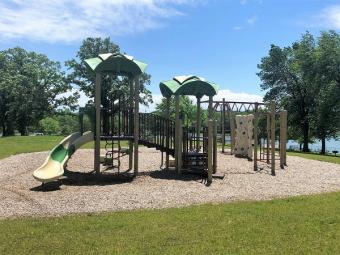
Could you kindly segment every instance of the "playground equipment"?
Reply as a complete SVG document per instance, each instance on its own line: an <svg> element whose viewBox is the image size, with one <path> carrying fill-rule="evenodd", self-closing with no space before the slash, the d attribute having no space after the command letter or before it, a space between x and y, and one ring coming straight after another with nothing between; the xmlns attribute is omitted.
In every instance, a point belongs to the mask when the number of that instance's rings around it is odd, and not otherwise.
<svg viewBox="0 0 340 255"><path fill-rule="evenodd" d="M123 156L129 156L129 167L128 171L133 169L133 176L138 175L138 145L141 144L146 146L155 148L170 155L174 156L175 150L175 126L173 121L154 114L143 113L139 113L139 90L140 76L146 68L146 64L136 60L131 56L120 54L102 54L95 58L84 60L90 70L95 73L95 106L93 122L93 128L94 132L92 136L95 142L94 157L94 167L95 173L99 174L105 171L114 170L120 171L120 163ZM128 98L120 89L114 90L108 86L102 86L104 80L110 84L113 80L113 76L124 76L128 78L129 87ZM63 173L63 168L66 162L59 162L57 172L52 177L47 176L47 170L37 169L34 174L34 177L41 182L48 182L59 178ZM80 134L74 134L62 141L66 149L73 144L73 138L78 136L83 133L83 125L82 120L85 112L80 111ZM100 156L100 145L101 141L105 143L105 154ZM127 141L129 145L127 149L121 146L122 141ZM103 91L105 87L109 87L107 91ZM54 149L50 155L54 155ZM47 169L44 163L44 169Z"/></svg>
<svg viewBox="0 0 340 255"><path fill-rule="evenodd" d="M96 75L95 84L95 137L94 168L97 174L107 170L116 169L120 170L120 161L122 156L127 155L129 158L129 170L133 169L133 176L138 175L138 148L139 144L155 148L170 155L174 155L174 123L170 120L154 114L139 113L140 75L145 71L147 64L136 60L131 56L120 54L110 54L102 54L95 58L84 60L88 66ZM109 78L113 76L124 76L128 78L129 84L128 98L125 98L121 91L110 91L109 106L102 106L102 83L103 77ZM104 161L101 165L100 156L100 141L105 141L105 147L106 153L103 155ZM128 141L129 145L129 149L123 149L120 144L121 141Z"/></svg>
<svg viewBox="0 0 340 255"><path fill-rule="evenodd" d="M277 108L274 101L268 103L250 102L244 102L226 101L224 98L220 101L213 101L213 110L218 113L220 113L220 124L218 130L220 134L222 146L222 153L226 153L226 136L230 136L230 154L235 154L236 134L236 114L253 114L253 136L252 140L253 152L254 171L260 170L259 163L269 164L271 169L271 174L275 176L275 169L276 161L279 161L280 166L282 169L287 165L286 156L287 130L287 111ZM202 103L206 103L209 101L205 101Z"/></svg>
<svg viewBox="0 0 340 255"><path fill-rule="evenodd" d="M94 140L94 170L97 175L112 170L119 173L121 169L121 159L124 155L129 157L129 167L126 173L133 169L133 176L138 175L138 145L143 145L154 148L162 152L162 166L163 164L163 153L166 153L165 165L168 170L170 166L170 155L175 158L175 168L178 174L185 171L205 173L209 184L214 176L221 177L216 174L217 168L217 136L220 129L222 152L225 152L225 139L226 131L225 127L226 113L228 113L231 139L231 155L240 147L247 148L247 158L254 158L254 170L258 170L258 161L264 161L271 164L272 174L275 175L275 161L277 157L275 153L275 147L276 131L275 127L276 117L279 116L280 122L280 143L279 158L282 169L286 163L286 156L285 147L286 141L287 111L276 111L275 103L239 102L213 101L213 97L217 94L218 86L198 76L177 76L170 80L160 83L160 89L167 102L167 109L163 117L150 113L139 113L140 76L145 70L148 64L135 60L132 56L108 53L109 54L101 54L97 57L85 60L89 70L95 74L95 104L92 132L83 133L84 128L82 121L84 113L80 110L80 132L69 136L53 149L43 165L33 173L34 178L44 183L55 180L62 176L64 172L64 166L73 153L83 144ZM179 109L180 100L182 95L189 95L197 97L197 117L196 126L192 128L183 125L183 118L180 114ZM112 85L117 76L125 76L128 81L128 91L124 93L120 88L114 89ZM208 121L201 126L201 103L208 103ZM247 118L248 123L247 132L243 131L236 132L235 127L240 125L239 119ZM175 121L170 120L170 97L175 97ZM235 113L240 114L243 106L246 114L253 114L252 117L238 116L235 123ZM263 131L260 126L262 117L267 117L267 129ZM219 108L221 112L221 122L218 129L215 115ZM105 153L101 156L100 147L101 142L105 143ZM127 141L129 148L123 148L121 141ZM208 101L201 101L203 96L209 97ZM246 135L248 139L241 139L242 135ZM254 153L251 152L254 145Z"/></svg>
<svg viewBox="0 0 340 255"><path fill-rule="evenodd" d="M253 157L253 147L252 149L253 131L254 127L253 123L254 115L250 114L248 115L236 115L235 118L236 126L235 135L235 139L234 154L237 156L241 156L249 158L247 159L252 159Z"/></svg>
<svg viewBox="0 0 340 255"><path fill-rule="evenodd" d="M94 169L97 174L101 173L100 150L100 141L104 140L106 144L106 150L105 161L113 166L113 160L115 159L119 162L122 151L117 141L127 140L129 143L129 168L132 169L132 159L134 159L133 165L134 175L138 175L138 163L139 119L139 89L140 81L139 76L145 71L147 64L136 60L131 56L128 55L107 53L108 54L101 54L97 57L84 60L91 71L95 73L95 132ZM128 105L124 110L120 108L122 98L116 98L112 93L111 102L111 107L102 110L101 106L102 100L102 88L101 84L104 76L108 77L117 76L124 76L128 78L129 86L129 96ZM110 120L103 116L111 116ZM115 144L119 146L115 150L114 146ZM114 99L118 99L118 105L117 104ZM113 155L117 152L117 156ZM119 126L115 125L116 122Z"/></svg>
<svg viewBox="0 0 340 255"><path fill-rule="evenodd" d="M93 141L93 134L90 130L82 135L78 132L70 135L60 142L56 147L52 149L49 155L41 167L40 167L33 172L33 177L37 180L43 183L50 182L59 179L64 173L64 167L67 162L77 149L78 149L84 144Z"/></svg>
<svg viewBox="0 0 340 255"><path fill-rule="evenodd" d="M208 81L203 78L196 76L176 76L171 80L165 81L160 83L160 88L162 95L167 99L167 105L166 118L170 118L169 112L170 104L170 99L173 95L175 99L175 167L178 173L181 173L182 169L189 170L194 170L202 172L207 172L208 178L208 182L211 182L213 175L216 171L216 167L217 151L214 136L213 111L212 104L213 96L217 94L218 89L218 85ZM194 132L189 132L189 129L183 128L183 121L179 112L180 96L184 95L189 95L197 97L197 114L196 127ZM200 101L203 96L209 96L208 117L207 129L202 130L200 117L201 115ZM167 153L166 158L166 167L169 168L169 156Z"/></svg>

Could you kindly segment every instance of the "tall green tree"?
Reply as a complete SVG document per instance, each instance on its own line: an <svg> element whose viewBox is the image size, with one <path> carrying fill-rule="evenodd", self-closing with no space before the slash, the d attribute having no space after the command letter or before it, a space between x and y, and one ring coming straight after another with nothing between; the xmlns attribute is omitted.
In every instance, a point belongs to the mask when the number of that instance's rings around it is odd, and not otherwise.
<svg viewBox="0 0 340 255"><path fill-rule="evenodd" d="M320 37L316 41L310 33L305 33L300 40L294 43L289 47L282 48L272 45L268 56L262 58L261 62L258 66L260 70L258 74L262 81L261 88L266 91L265 100L276 100L280 106L285 107L289 113L288 117L291 134L293 139L303 141L303 151L308 151L308 144L312 138L319 138L322 142L322 146L321 153L325 153L326 139L335 137L340 129L340 36L334 31L322 32Z"/></svg>
<svg viewBox="0 0 340 255"><path fill-rule="evenodd" d="M79 114L77 114L73 112L68 109L59 109L54 115L53 113L53 118L58 121L60 128L60 134L63 135L68 135L75 132L78 132L80 129Z"/></svg>
<svg viewBox="0 0 340 255"><path fill-rule="evenodd" d="M196 117L197 111L197 107L193 103L191 99L187 96L181 96L179 109L184 119L184 124L188 126L191 126L195 124L197 119ZM155 113L159 115L164 116L165 113L167 109L165 108L167 107L165 98L162 98L162 100L160 103L156 105L156 109ZM174 120L175 118L175 100L173 96L170 100L170 119ZM207 119L207 111L205 110L201 110L201 123L205 123Z"/></svg>
<svg viewBox="0 0 340 255"><path fill-rule="evenodd" d="M271 45L271 49L269 51L269 55L261 59L261 63L257 67L261 70L258 74L262 82L261 89L267 91L264 98L265 101L274 100L282 107L288 110L289 114L289 125L294 127L294 130L298 130L303 138L303 151L309 151L308 145L310 137L311 120L315 110L315 97L318 93L319 89L314 80L315 64L315 41L312 35L308 32L303 35L301 40L289 47L281 48L275 45Z"/></svg>
<svg viewBox="0 0 340 255"><path fill-rule="evenodd" d="M90 98L94 98L94 89L95 74L89 71L84 61L86 59L96 57L100 54L109 53L119 53L120 49L119 46L112 42L108 36L107 38L88 38L83 41L74 59L66 61L66 65L71 72L68 76L69 81L76 85ZM102 103L105 103L108 99L108 92L112 90L119 90L123 92L128 96L129 85L128 80L124 77L120 79L118 77L114 77L104 74L102 78ZM148 74L143 74L141 77L140 93L141 91L141 103L147 105L152 102L152 96L150 91L145 87L150 84L150 80L151 76Z"/></svg>
<svg viewBox="0 0 340 255"><path fill-rule="evenodd" d="M88 38L83 41L81 46L74 59L67 61L66 64L70 72L68 76L69 82L79 86L79 87L89 98L94 98L95 86L94 87L95 74L88 69L84 61L86 59L96 57L100 54L109 53L119 53L120 49L119 46L112 42L108 36L107 38ZM127 99L129 95L129 82L127 78L114 76L107 74L103 74L102 78L101 95L101 102L104 108L108 108L112 97L112 93L119 91L125 95ZM147 105L152 102L152 97L151 93L146 86L150 84L151 75L145 73L141 75L140 90L140 103ZM108 113L104 112L103 116L104 130L108 129Z"/></svg>
<svg viewBox="0 0 340 255"><path fill-rule="evenodd" d="M315 97L316 103L316 112L313 119L313 123L315 136L322 141L321 154L326 154L326 139L335 138L340 130L340 35L333 31L323 32L319 38L316 53L316 61L317 67L316 76L316 80L319 87L320 91L317 97Z"/></svg>
<svg viewBox="0 0 340 255"><path fill-rule="evenodd" d="M39 121L39 125L43 133L49 135L55 135L59 134L60 130L60 126L59 121L51 117L47 117Z"/></svg>
<svg viewBox="0 0 340 255"><path fill-rule="evenodd" d="M72 88L66 81L59 62L52 61L45 55L27 51L19 47L1 51L0 56L0 81L1 103L0 120L2 127L4 136L14 134L14 128L17 128L21 135L28 135L28 127L32 125L37 126L40 119L49 114L58 107L64 105L73 106L77 99L77 94L65 96L60 95L68 91Z"/></svg>
<svg viewBox="0 0 340 255"><path fill-rule="evenodd" d="M1 51L0 54L0 123L2 131L2 135L5 136L14 135L15 123L15 110L11 105L15 99L14 94L15 89L10 82L13 78L12 73L8 72L8 69L11 69L11 63L9 62L5 51Z"/></svg>
<svg viewBox="0 0 340 255"><path fill-rule="evenodd" d="M14 129L12 129L9 125L9 124L14 122L8 119L9 108L9 104L11 101L10 97L11 97L10 91L8 88L8 84L3 82L1 82L0 85L0 121L2 134L5 136L12 134L14 134ZM6 79L5 78L6 72L3 71L5 67L6 62L5 59L5 54L2 52L0 52L0 74L3 78L0 80L2 81Z"/></svg>

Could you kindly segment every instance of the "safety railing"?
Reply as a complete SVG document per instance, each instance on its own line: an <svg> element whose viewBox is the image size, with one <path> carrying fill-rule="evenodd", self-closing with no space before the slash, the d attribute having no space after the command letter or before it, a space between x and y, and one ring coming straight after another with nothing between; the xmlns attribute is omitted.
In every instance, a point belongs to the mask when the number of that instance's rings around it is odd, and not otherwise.
<svg viewBox="0 0 340 255"><path fill-rule="evenodd" d="M174 155L175 145L175 125L174 121L168 119L158 115L151 113L139 113L139 139L140 143L144 145L149 147L153 147L164 152L168 152L170 154Z"/></svg>

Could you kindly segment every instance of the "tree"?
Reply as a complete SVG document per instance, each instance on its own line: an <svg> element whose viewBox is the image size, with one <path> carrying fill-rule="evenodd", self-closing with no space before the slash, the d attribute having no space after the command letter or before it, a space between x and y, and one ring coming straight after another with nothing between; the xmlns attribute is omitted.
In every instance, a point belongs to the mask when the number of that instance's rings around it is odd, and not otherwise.
<svg viewBox="0 0 340 255"><path fill-rule="evenodd" d="M73 88L66 82L64 74L61 70L61 66L59 62L49 60L47 56L33 52L28 52L22 48L18 48L9 49L1 52L0 63L1 67L0 72L1 111L0 112L1 115L0 120L4 131L3 135L14 135L14 128L15 126L22 135L27 135L29 126L33 125L37 126L40 119L54 111L58 107L64 105L73 106L77 99L78 95L74 94L69 96L59 96Z"/></svg>
<svg viewBox="0 0 340 255"><path fill-rule="evenodd" d="M89 71L84 61L86 59L96 57L100 54L109 53L119 53L120 49L119 46L112 42L110 38L108 37L103 39L101 38L88 38L83 41L77 54L75 59L70 60L65 63L68 68L71 72L68 76L68 80L72 83L80 87L80 88L89 98L94 98L94 86L95 74ZM120 79L117 77L113 77L104 74L102 78L102 103L106 103L108 94L106 93L113 89L112 88L123 91L127 96L129 88L128 80L126 78ZM148 103L152 102L152 96L150 91L146 89L146 86L150 84L150 80L151 76L148 74L143 74L141 77L140 91L141 93L141 103L148 105Z"/></svg>
<svg viewBox="0 0 340 255"><path fill-rule="evenodd" d="M184 124L188 126L192 126L196 123L196 119L197 109L190 98L187 96L181 96L180 103L180 112L184 118ZM156 109L155 113L163 116L166 111L166 98L162 98L162 101L158 104L156 105ZM175 118L175 99L172 97L170 100L170 117L173 121ZM201 122L204 123L207 119L207 111L202 109L201 114Z"/></svg>
<svg viewBox="0 0 340 255"><path fill-rule="evenodd" d="M308 143L315 137L322 141L322 146L321 153L325 154L326 149L325 144L326 139L335 137L340 130L340 36L334 31L323 32L316 42L312 35L307 32L302 37L300 41L293 43L291 47L282 48L272 45L268 56L263 58L258 66L261 70L258 74L262 81L261 88L266 91L265 100L276 100L280 106L285 107L288 111L289 130L294 140L303 140L303 150L308 152Z"/></svg>
<svg viewBox="0 0 340 255"><path fill-rule="evenodd" d="M77 85L89 98L94 98L94 92L95 88L94 84L95 78L95 74L88 69L84 61L86 59L96 57L100 54L107 53L119 53L120 49L119 46L112 42L108 36L107 38L88 38L83 41L77 54L75 59L70 60L66 62L66 65L71 72L68 76L69 82ZM104 108L108 107L111 99L110 92L117 91L121 91L127 99L129 95L129 83L126 77L121 78L103 73L101 88L101 102ZM150 84L150 75L145 73L141 75L140 90L140 103L147 105L152 102L152 96L150 91L145 87ZM105 131L108 127L108 113L104 112L103 115L103 127Z"/></svg>
<svg viewBox="0 0 340 255"><path fill-rule="evenodd" d="M319 94L317 98L316 112L314 120L314 127L315 136L321 140L321 154L326 154L326 139L332 138L336 138L339 131L340 121L340 107L339 103L340 97L340 91L337 87L335 83L329 83L331 84L324 85L322 90Z"/></svg>
<svg viewBox="0 0 340 255"><path fill-rule="evenodd" d="M321 154L326 154L326 139L331 138L335 138L340 130L340 51L340 36L334 31L330 31L328 32L322 32L318 42L318 47L316 52L317 64L317 68L316 79L320 90L319 94L316 98L316 113L313 120L314 131L317 138L321 140L322 144L321 150Z"/></svg>
<svg viewBox="0 0 340 255"><path fill-rule="evenodd" d="M60 128L60 134L63 135L68 135L75 132L78 132L80 127L79 124L79 118L78 114L76 114L67 109L62 109L64 110L58 110L53 116L53 118L57 120L59 124Z"/></svg>
<svg viewBox="0 0 340 255"><path fill-rule="evenodd" d="M56 119L49 117L47 117L39 121L39 124L41 128L42 132L43 132L48 135L55 135L59 133L60 131L60 127L59 123Z"/></svg>
<svg viewBox="0 0 340 255"><path fill-rule="evenodd" d="M13 108L11 108L11 104L14 99L13 90L10 85L9 81L11 80L11 74L6 71L9 64L6 58L5 52L1 51L0 54L0 123L2 130L2 135L5 136L14 135L14 114L15 112Z"/></svg>
<svg viewBox="0 0 340 255"><path fill-rule="evenodd" d="M296 127L293 129L298 129L302 135L303 139L303 151L309 151L308 144L310 137L311 119L315 111L315 97L318 93L319 89L315 82L315 42L313 36L307 32L303 35L301 40L295 43L290 47L281 48L272 44L268 56L261 59L261 63L257 67L261 70L258 74L262 82L261 86L262 90L267 90L264 101L274 100L282 107L288 110L289 114L288 125Z"/></svg>

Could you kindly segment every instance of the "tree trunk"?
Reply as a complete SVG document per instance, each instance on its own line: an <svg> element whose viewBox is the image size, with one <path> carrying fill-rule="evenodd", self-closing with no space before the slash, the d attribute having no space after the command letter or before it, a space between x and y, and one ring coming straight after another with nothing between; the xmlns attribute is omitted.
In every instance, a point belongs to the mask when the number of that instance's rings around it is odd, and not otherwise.
<svg viewBox="0 0 340 255"><path fill-rule="evenodd" d="M6 123L3 131L3 135L4 137L7 136L13 136L15 135L14 130L12 123L8 123L8 121L6 126Z"/></svg>
<svg viewBox="0 0 340 255"><path fill-rule="evenodd" d="M5 127L5 122L3 122L2 125L2 136L4 136L6 125Z"/></svg>
<svg viewBox="0 0 340 255"><path fill-rule="evenodd" d="M326 151L326 141L325 137L322 137L321 139L322 145L320 154L321 153L323 155L325 155Z"/></svg>
<svg viewBox="0 0 340 255"><path fill-rule="evenodd" d="M24 115L23 117L19 119L18 128L19 133L20 131L21 136L26 136L28 135L27 122L26 118Z"/></svg>
<svg viewBox="0 0 340 255"><path fill-rule="evenodd" d="M303 124L303 152L309 152L309 123L306 119Z"/></svg>
<svg viewBox="0 0 340 255"><path fill-rule="evenodd" d="M22 136L28 136L28 132L26 127L24 127L19 131L21 135Z"/></svg>
<svg viewBox="0 0 340 255"><path fill-rule="evenodd" d="M21 136L27 136L28 135L27 128L25 125L21 124L18 131L20 132Z"/></svg>

